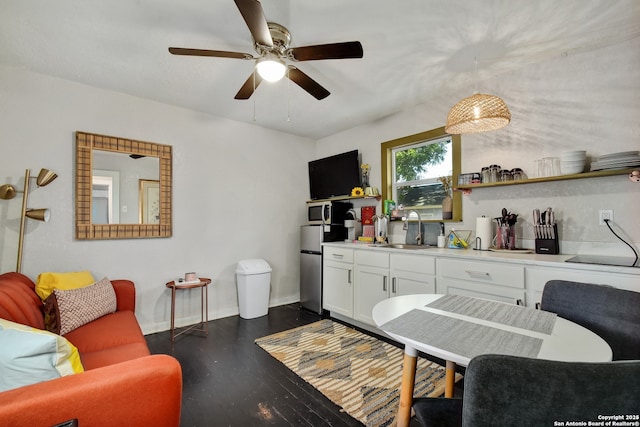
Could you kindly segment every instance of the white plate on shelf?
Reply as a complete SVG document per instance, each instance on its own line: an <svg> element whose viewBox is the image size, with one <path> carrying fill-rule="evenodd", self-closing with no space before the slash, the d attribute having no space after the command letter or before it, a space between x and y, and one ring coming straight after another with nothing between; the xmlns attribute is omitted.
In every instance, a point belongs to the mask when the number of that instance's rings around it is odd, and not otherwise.
<svg viewBox="0 0 640 427"><path fill-rule="evenodd" d="M598 157L598 161L621 158L630 157L636 156L640 154L640 151L629 151L625 152L614 153L603 155Z"/></svg>
<svg viewBox="0 0 640 427"><path fill-rule="evenodd" d="M590 165L591 170L606 169L622 169L635 167L640 165L640 160L634 160L636 161L631 161L611 163L594 162Z"/></svg>

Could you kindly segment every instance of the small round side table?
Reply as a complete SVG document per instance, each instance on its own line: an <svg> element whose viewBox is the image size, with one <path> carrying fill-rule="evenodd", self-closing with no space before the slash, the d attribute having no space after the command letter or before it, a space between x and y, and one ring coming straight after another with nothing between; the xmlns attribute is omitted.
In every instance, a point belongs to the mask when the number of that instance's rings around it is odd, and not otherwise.
<svg viewBox="0 0 640 427"><path fill-rule="evenodd" d="M166 283L166 287L171 288L171 339L172 343L175 342L175 338L187 332L192 331L202 332L208 336L208 286L211 282L211 279L207 278L199 278L197 282L179 282L173 281ZM193 289L196 288L201 288L201 322L188 326L184 326L182 331L176 334L175 319L175 309L176 291L178 290Z"/></svg>

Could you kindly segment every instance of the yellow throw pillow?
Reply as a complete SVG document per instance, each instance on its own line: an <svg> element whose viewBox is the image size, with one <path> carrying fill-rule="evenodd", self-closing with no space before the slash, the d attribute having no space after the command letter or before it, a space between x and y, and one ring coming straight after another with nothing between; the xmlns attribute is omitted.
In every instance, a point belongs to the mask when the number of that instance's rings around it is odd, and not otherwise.
<svg viewBox="0 0 640 427"><path fill-rule="evenodd" d="M95 280L89 271L82 271L80 272L68 272L64 273L50 272L41 273L36 280L36 286L35 290L39 297L44 301L52 293L54 289L68 290L81 288L95 283Z"/></svg>
<svg viewBox="0 0 640 427"><path fill-rule="evenodd" d="M77 373L84 371L77 348L64 338L55 334L6 320L0 319L0 370L0 392Z"/></svg>

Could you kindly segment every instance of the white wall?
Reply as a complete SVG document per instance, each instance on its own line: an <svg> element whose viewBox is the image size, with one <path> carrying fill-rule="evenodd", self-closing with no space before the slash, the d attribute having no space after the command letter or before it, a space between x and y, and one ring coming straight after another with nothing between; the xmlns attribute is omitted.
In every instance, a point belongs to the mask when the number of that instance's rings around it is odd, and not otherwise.
<svg viewBox="0 0 640 427"><path fill-rule="evenodd" d="M307 162L316 157L313 141L269 130L32 73L22 69L0 68L0 184L13 183L21 189L25 168L31 168L34 175L44 166L58 173L59 178L45 188L30 193L29 208L49 207L53 217L48 224L28 220L22 272L34 279L40 272L90 270L96 278L127 278L137 282L137 316L145 332L168 329L170 298L164 283L189 271L214 279L209 292L210 319L238 314L235 277L237 260L263 257L273 267L271 305L299 301L299 247L298 226L304 221L304 202L308 197ZM174 155L173 237L164 239L78 241L74 239L74 163L76 130L117 136L171 145ZM14 271L21 199L19 195L11 201L0 200L0 271ZM187 318L196 314L199 306L198 294L187 291L178 295L178 317Z"/></svg>
<svg viewBox="0 0 640 427"><path fill-rule="evenodd" d="M512 112L512 121L508 127L494 132L462 136L462 172L475 172L490 164L498 164L505 168L520 167L531 174L534 160L546 156L559 156L562 150L587 149L590 156L640 149L640 38L622 44L575 55L568 55L521 69L478 84L479 91L498 95L504 99ZM520 247L532 248L534 244L531 226L532 209L553 207L559 220L562 253L618 254L622 256L632 256L631 250L616 238L605 226L598 226L598 209L614 209L614 222L622 229L616 229L638 248L640 241L640 184L633 183L623 176L478 189L463 198L463 224L448 224L459 229L474 229L476 216L498 217L502 207L519 214L518 233L521 238ZM389 140L443 126L449 109L457 101L473 93L473 86L463 90L435 99L379 121L318 140L318 157L358 148L362 154L362 161L372 165L371 185L381 185L380 143ZM392 227L392 240L403 241L405 234L397 222Z"/></svg>
<svg viewBox="0 0 640 427"><path fill-rule="evenodd" d="M29 220L25 240L23 272L33 278L43 271L70 271L88 269L97 277L134 279L138 290L137 314L145 333L169 328L169 294L163 284L189 270L214 279L209 298L210 319L238 313L234 271L238 259L265 258L273 268L271 305L298 301L298 226L304 222L304 201L308 199L307 160L359 148L363 161L372 165L371 184L380 186L380 142L443 126L449 107L472 92L472 87L421 104L398 114L314 142L302 138L36 74L23 69L0 68L0 182L21 185L25 169L51 168L60 177L47 187L31 192L29 207L49 207L53 218L46 224ZM473 172L493 162L510 168L519 166L530 172L534 159L577 148L588 149L590 155L640 149L640 77L640 41L636 39L615 46L537 64L478 84L479 90L500 95L510 107L514 119L506 129L490 133L463 136L463 172ZM74 241L74 131L78 130L169 144L174 147L174 229L172 239ZM560 249L565 253L604 253L630 255L630 250L596 222L599 208L613 209L615 221L638 248L640 237L638 214L640 187L622 176L475 190L463 199L464 222L455 227L473 229L478 215L497 216L502 207L518 213L522 247L532 247L531 209L552 206L557 212L563 238ZM0 202L0 271L14 271L20 206L20 198ZM179 294L178 315L184 321L198 311L197 294ZM398 223L392 225L392 239L401 240L405 237Z"/></svg>

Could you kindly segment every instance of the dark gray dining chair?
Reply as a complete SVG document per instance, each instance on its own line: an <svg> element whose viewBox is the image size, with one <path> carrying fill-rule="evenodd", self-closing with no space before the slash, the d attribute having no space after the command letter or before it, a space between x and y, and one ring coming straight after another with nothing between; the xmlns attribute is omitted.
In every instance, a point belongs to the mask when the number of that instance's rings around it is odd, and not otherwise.
<svg viewBox="0 0 640 427"><path fill-rule="evenodd" d="M584 327L592 331L601 337L609 344L613 353L613 360L640 360L640 293L616 288L610 286L559 280L551 280L546 283L543 291L540 309L555 313L559 316Z"/></svg>
<svg viewBox="0 0 640 427"><path fill-rule="evenodd" d="M640 360L597 363L564 362L490 354L474 357L465 371L463 398L426 398L414 399L413 408L421 425L426 427L471 426L475 427L514 426L553 426L555 421L562 422L570 421L599 422L604 415L637 414L640 407Z"/></svg>

